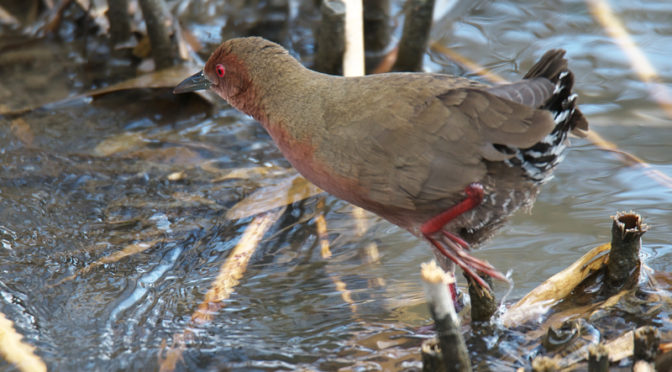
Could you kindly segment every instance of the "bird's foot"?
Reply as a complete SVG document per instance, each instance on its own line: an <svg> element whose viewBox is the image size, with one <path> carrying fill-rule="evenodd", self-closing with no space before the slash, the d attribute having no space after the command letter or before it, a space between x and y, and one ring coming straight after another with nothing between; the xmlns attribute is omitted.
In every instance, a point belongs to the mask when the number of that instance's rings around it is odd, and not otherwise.
<svg viewBox="0 0 672 372"><path fill-rule="evenodd" d="M504 275L487 262L471 256L468 251L468 244L458 237L459 243L451 239L455 235L448 233L444 233L437 239L430 236L424 236L442 255L448 258L456 264L470 277L483 288L490 290L490 286L478 274L479 271L493 278L504 281L508 281Z"/></svg>
<svg viewBox="0 0 672 372"><path fill-rule="evenodd" d="M462 214L474 208L480 204L484 197L484 193L483 186L479 183L472 183L465 188L466 197L462 201L445 211L429 220L421 226L421 231L425 238L443 255L451 260L459 266L470 277L483 288L490 289L489 285L478 275L478 271L500 280L507 281L505 276L488 263L472 256L468 253L469 245L465 240L443 229L445 225ZM441 234L437 236L440 231Z"/></svg>

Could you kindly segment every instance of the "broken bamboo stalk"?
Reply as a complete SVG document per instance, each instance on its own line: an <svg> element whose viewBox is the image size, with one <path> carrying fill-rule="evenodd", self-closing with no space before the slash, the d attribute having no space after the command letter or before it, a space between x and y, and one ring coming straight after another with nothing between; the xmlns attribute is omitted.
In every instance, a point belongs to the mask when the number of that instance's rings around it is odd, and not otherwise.
<svg viewBox="0 0 672 372"><path fill-rule="evenodd" d="M152 51L152 56L157 70L169 67L175 65L178 59L178 47L175 39L174 24L175 21L167 9L164 0L139 0L139 4L146 24L147 32L151 45Z"/></svg>
<svg viewBox="0 0 672 372"><path fill-rule="evenodd" d="M647 230L647 225L643 224L641 216L633 211L629 212L620 212L613 216L611 249L607 266L607 283L611 290L616 291L628 286L634 285L637 281L639 274L640 263L639 254L641 246L641 237Z"/></svg>
<svg viewBox="0 0 672 372"><path fill-rule="evenodd" d="M421 265L421 275L426 296L431 314L434 320L438 339L438 346L440 349L444 367L446 371L471 371L471 364L467 347L459 327L459 321L454 306L452 296L447 288L450 281L449 276L433 261L429 262Z"/></svg>
<svg viewBox="0 0 672 372"><path fill-rule="evenodd" d="M491 318L496 311L498 306L493 293L491 289L490 289L483 288L475 282L472 278L465 274L464 276L467 280L469 293L471 304L471 318L472 322L489 322ZM478 275L485 280L488 285L492 288L493 285L492 278L478 271Z"/></svg>
<svg viewBox="0 0 672 372"><path fill-rule="evenodd" d="M385 58L390 44L391 35L390 30L390 0L366 0L364 3L364 35L365 57L365 66L368 66L368 73L380 64L381 60Z"/></svg>
<svg viewBox="0 0 672 372"><path fill-rule="evenodd" d="M318 71L329 74L336 75L340 74L342 67L342 60L345 47L344 27L345 23L345 3L341 0L326 0L322 2L320 9L322 21L317 32L316 49L316 53L313 68Z"/></svg>
<svg viewBox="0 0 672 372"><path fill-rule="evenodd" d="M537 356L532 362L532 372L552 372L559 371L560 368L556 360L547 356Z"/></svg>
<svg viewBox="0 0 672 372"><path fill-rule="evenodd" d="M411 0L406 3L406 12L402 36L399 45L398 57L393 68L394 71L419 71L422 69L424 53L427 49L432 20L434 5L434 0Z"/></svg>
<svg viewBox="0 0 672 372"><path fill-rule="evenodd" d="M108 9L106 13L110 26L111 41L113 48L117 46L117 44L127 42L131 37L131 31L130 16L128 10L128 0L116 0L108 2Z"/></svg>
<svg viewBox="0 0 672 372"><path fill-rule="evenodd" d="M656 371L655 364L655 359L657 355L660 342L660 334L657 328L650 326L643 326L634 331L634 357L633 372L641 372Z"/></svg>
<svg viewBox="0 0 672 372"><path fill-rule="evenodd" d="M365 72L364 45L363 28L363 7L362 0L345 0L345 21L344 25L345 35L345 47L343 55L343 76L363 76Z"/></svg>
<svg viewBox="0 0 672 372"><path fill-rule="evenodd" d="M590 345L588 349L589 354L588 363L588 372L608 372L609 364L609 352L607 348L604 344L600 343L595 345Z"/></svg>
<svg viewBox="0 0 672 372"><path fill-rule="evenodd" d="M421 355L423 368L423 372L445 371L445 366L444 366L438 339L437 338L433 338L424 341L421 346Z"/></svg>

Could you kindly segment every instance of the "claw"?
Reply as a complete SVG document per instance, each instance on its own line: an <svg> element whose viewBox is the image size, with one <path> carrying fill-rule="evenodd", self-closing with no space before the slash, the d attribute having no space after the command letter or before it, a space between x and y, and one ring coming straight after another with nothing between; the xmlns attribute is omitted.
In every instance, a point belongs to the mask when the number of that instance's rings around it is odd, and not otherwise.
<svg viewBox="0 0 672 372"><path fill-rule="evenodd" d="M444 256L448 258L459 266L465 273L476 281L479 285L488 290L490 290L490 286L472 269L472 265L468 264L463 258L458 256L454 254L455 248L461 249L455 243L451 242L453 246L448 245L451 249L446 249L446 247L438 241L436 239L426 236L429 242L441 252ZM492 266L486 263L481 261L483 264L483 266L489 266L493 269L490 269L491 272L497 273ZM470 256L469 256L471 259L480 261Z"/></svg>

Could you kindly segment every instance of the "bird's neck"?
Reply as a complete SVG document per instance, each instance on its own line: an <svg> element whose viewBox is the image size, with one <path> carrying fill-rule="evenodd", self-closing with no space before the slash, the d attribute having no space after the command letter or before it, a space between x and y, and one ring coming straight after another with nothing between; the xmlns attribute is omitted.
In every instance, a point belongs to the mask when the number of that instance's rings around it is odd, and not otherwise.
<svg viewBox="0 0 672 372"><path fill-rule="evenodd" d="M287 54L266 63L260 62L247 64L244 79L248 82L238 94L228 97L228 102L241 111L253 117L261 123L284 152L287 146L291 146L293 141L302 141L306 145L312 136L319 135L319 128L324 119L322 113L323 101L328 94L323 91L330 88L338 78L311 71Z"/></svg>

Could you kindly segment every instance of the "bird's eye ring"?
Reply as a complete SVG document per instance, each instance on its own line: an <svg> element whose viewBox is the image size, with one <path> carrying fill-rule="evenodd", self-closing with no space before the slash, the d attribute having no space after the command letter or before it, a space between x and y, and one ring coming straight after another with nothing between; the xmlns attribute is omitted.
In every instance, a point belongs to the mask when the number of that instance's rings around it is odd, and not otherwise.
<svg viewBox="0 0 672 372"><path fill-rule="evenodd" d="M226 71L224 66L222 64L218 64L215 66L215 70L218 76L220 77L224 77Z"/></svg>

